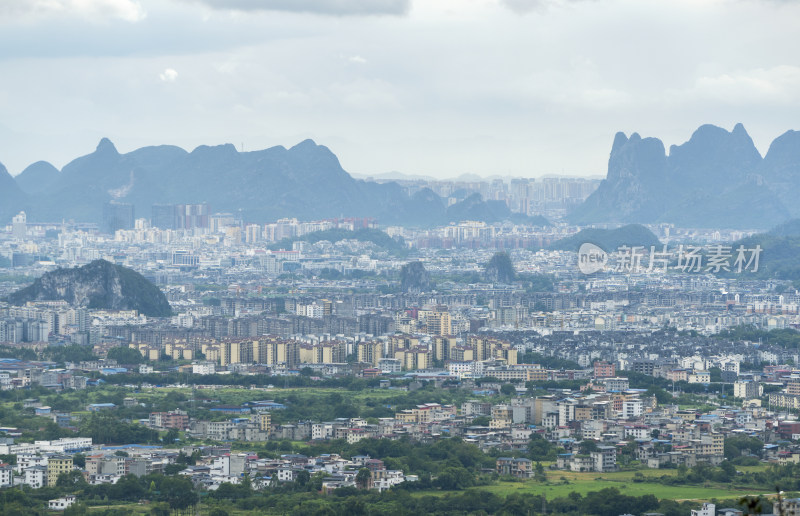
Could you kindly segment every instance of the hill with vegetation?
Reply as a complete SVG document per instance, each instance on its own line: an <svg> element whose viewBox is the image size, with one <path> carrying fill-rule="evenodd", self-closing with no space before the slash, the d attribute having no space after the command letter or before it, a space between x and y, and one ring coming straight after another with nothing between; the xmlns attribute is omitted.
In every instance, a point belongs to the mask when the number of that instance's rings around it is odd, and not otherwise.
<svg viewBox="0 0 800 516"><path fill-rule="evenodd" d="M414 261L403 265L400 272L401 280L401 288L403 292L416 291L422 292L432 290L434 285L429 272L425 268L422 262L418 261Z"/></svg>
<svg viewBox="0 0 800 516"><path fill-rule="evenodd" d="M298 241L312 243L316 243L322 241L327 241L334 243L344 240L355 240L363 242L370 242L378 247L390 252L397 254L401 254L405 253L407 249L404 242L401 238L393 238L384 232L377 229L367 228L352 231L344 229L333 229L309 233L299 237L291 238L285 238L269 246L270 250L292 249L293 243Z"/></svg>
<svg viewBox="0 0 800 516"><path fill-rule="evenodd" d="M800 219L792 219L775 227L768 232L756 234L734 242L730 245L734 254L741 245L746 249L754 249L759 245L761 249L758 262L758 270L753 272L751 267L746 274L748 278L787 280L795 282L795 288L800 287ZM730 276L735 274L731 272L724 275Z"/></svg>
<svg viewBox="0 0 800 516"><path fill-rule="evenodd" d="M577 252L581 245L588 242L597 245L607 252L613 252L621 246L642 246L646 248L660 245L658 238L647 228L638 224L629 224L616 229L608 229L586 228L574 235L557 241L550 245L548 249L559 250L564 250Z"/></svg>
<svg viewBox="0 0 800 516"><path fill-rule="evenodd" d="M499 252L494 254L486 266L484 273L486 280L492 283L497 283L508 284L513 282L516 278L516 272L509 255L505 252Z"/></svg>
<svg viewBox="0 0 800 516"><path fill-rule="evenodd" d="M74 307L115 310L135 310L144 315L155 317L163 317L171 315L172 311L164 293L156 286L134 270L102 260L96 260L84 266L70 269L59 269L45 274L26 287L8 296L5 300L11 304L20 305L33 301L65 301Z"/></svg>

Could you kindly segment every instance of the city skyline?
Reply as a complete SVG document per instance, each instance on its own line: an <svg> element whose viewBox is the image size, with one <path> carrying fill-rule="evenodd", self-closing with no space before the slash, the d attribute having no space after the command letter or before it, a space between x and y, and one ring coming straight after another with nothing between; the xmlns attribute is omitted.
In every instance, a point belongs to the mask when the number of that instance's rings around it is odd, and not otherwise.
<svg viewBox="0 0 800 516"><path fill-rule="evenodd" d="M615 132L661 137L667 146L686 141L697 126L708 122L731 130L736 122L744 123L762 156L773 139L796 126L800 70L794 52L799 37L792 24L800 7L788 2L746 0L683 2L473 0L469 2L390 0L381 1L252 2L116 0L56 0L48 2L6 2L0 9L1 59L8 79L0 87L0 160L14 176L36 160L47 160L59 168L78 155L90 153L99 138L108 136L124 153L146 145L175 144L186 149L229 142L246 150L293 145L308 137L334 150L346 171L358 176L379 176L393 171L445 179L461 175L535 177L544 175L603 176Z"/></svg>

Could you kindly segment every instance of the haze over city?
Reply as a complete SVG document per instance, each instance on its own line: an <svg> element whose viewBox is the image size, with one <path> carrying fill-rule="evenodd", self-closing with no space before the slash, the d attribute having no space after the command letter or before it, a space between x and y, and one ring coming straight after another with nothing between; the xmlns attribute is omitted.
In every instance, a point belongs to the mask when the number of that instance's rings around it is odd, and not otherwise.
<svg viewBox="0 0 800 516"><path fill-rule="evenodd" d="M0 0L0 516L125 516L364 515L741 516L745 514L800 515L800 73L800 1L766 0Z"/></svg>
<svg viewBox="0 0 800 516"><path fill-rule="evenodd" d="M13 0L0 4L0 58L5 73L0 89L0 160L14 176L34 161L45 159L60 168L76 156L91 152L101 137L109 137L123 153L146 145L175 144L187 149L230 142L246 150L293 145L308 137L333 149L349 173L376 176L392 171L443 178L466 174L534 177L547 174L604 176L610 147L616 131L660 137L667 146L685 142L697 126L709 122L730 130L742 121L763 156L773 139L797 124L800 90L797 22L800 6L792 2L743 0L696 1L436 0L343 0L291 1Z"/></svg>

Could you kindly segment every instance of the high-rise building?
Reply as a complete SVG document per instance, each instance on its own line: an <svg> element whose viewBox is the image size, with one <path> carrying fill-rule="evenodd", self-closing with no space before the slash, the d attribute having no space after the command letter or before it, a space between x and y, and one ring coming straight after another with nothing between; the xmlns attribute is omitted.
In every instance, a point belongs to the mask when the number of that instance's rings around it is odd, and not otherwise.
<svg viewBox="0 0 800 516"><path fill-rule="evenodd" d="M115 201L110 201L104 204L103 211L103 223L102 228L104 233L113 234L118 230L123 229L133 229L135 220L134 211L134 207L132 204L122 203Z"/></svg>
<svg viewBox="0 0 800 516"><path fill-rule="evenodd" d="M436 336L433 340L433 359L441 361L445 361L450 359L451 349L454 349L457 345L457 340L455 337L441 336Z"/></svg>
<svg viewBox="0 0 800 516"><path fill-rule="evenodd" d="M363 341L356 344L357 357L359 362L368 363L372 364L373 366L377 366L379 362L383 357L383 343L379 341Z"/></svg>
<svg viewBox="0 0 800 516"><path fill-rule="evenodd" d="M262 240L262 236L263 230L261 225L255 224L248 224L245 229L245 241L248 243L253 243L258 242Z"/></svg>
<svg viewBox="0 0 800 516"><path fill-rule="evenodd" d="M451 335L452 330L450 314L446 306L436 306L433 311L425 312L425 321L428 334L443 336ZM420 318L422 318L422 310L420 313Z"/></svg>
<svg viewBox="0 0 800 516"><path fill-rule="evenodd" d="M209 221L209 226L212 232L216 233L221 232L225 233L225 228L238 226L237 219L230 213L217 213L210 216Z"/></svg>
<svg viewBox="0 0 800 516"><path fill-rule="evenodd" d="M175 214L175 229L181 229L188 230L197 228L201 228L205 229L209 228L210 220L210 211L208 203L202 203L198 204L180 204L176 205Z"/></svg>
<svg viewBox="0 0 800 516"><path fill-rule="evenodd" d="M161 229L175 229L175 212L176 210L175 205L169 204L157 204L152 206L151 213L151 226Z"/></svg>
<svg viewBox="0 0 800 516"><path fill-rule="evenodd" d="M210 225L210 211L208 203L201 203L197 204L156 204L152 206L151 219L152 226L162 229L191 230L197 228L207 229Z"/></svg>
<svg viewBox="0 0 800 516"><path fill-rule="evenodd" d="M214 355L214 359L219 361L222 366L239 363L257 363L270 365L283 364L293 367L300 363L300 350L298 341L281 339L271 336L263 336L257 339L245 339L227 338L218 345L218 352L213 352L211 347L205 350L206 357L210 359L210 355ZM343 361L344 356L342 355L339 361Z"/></svg>
<svg viewBox="0 0 800 516"><path fill-rule="evenodd" d="M27 234L26 213L22 210L18 215L14 216L12 220L12 236L17 239L24 239Z"/></svg>

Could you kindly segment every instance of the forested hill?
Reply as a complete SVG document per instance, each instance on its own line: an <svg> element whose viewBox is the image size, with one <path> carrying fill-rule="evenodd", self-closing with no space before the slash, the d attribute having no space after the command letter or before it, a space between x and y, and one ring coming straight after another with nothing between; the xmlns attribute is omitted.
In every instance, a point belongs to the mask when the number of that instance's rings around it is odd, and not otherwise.
<svg viewBox="0 0 800 516"><path fill-rule="evenodd" d="M22 305L31 301L54 301L63 300L76 307L117 310L135 310L144 315L158 317L168 316L172 313L169 303L161 290L134 270L102 260L96 260L84 266L70 269L60 269L44 274L32 284L8 296L5 300L13 305Z"/></svg>
<svg viewBox="0 0 800 516"><path fill-rule="evenodd" d="M581 245L588 242L598 246L607 252L613 252L621 246L642 246L646 248L660 245L658 238L646 227L636 224L631 224L615 229L608 229L586 228L574 235L557 241L548 247L554 250L565 250L577 252Z"/></svg>

